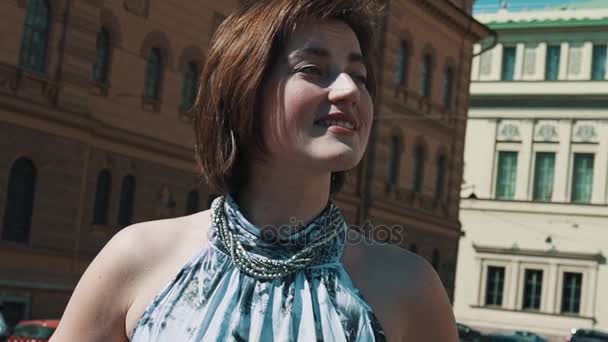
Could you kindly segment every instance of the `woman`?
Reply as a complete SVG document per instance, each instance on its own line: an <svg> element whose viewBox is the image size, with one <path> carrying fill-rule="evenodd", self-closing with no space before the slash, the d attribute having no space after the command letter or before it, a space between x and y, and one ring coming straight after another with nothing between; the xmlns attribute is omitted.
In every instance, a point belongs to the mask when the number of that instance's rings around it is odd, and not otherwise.
<svg viewBox="0 0 608 342"><path fill-rule="evenodd" d="M85 272L70 301L53 341L272 341L457 341L454 319L442 285L427 262L399 248L369 243L362 239L346 242L347 225L330 198L341 186L345 171L357 166L366 148L372 120L374 85L370 53L373 22L380 12L374 1L338 0L264 0L249 2L222 24L211 43L195 107L196 158L210 188L224 195L214 200L211 210L184 217L137 224L122 230L108 243Z"/></svg>

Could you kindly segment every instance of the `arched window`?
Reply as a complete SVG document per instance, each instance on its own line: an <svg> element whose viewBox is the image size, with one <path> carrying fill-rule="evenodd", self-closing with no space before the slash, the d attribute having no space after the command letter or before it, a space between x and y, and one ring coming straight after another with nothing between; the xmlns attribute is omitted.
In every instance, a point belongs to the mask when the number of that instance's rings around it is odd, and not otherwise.
<svg viewBox="0 0 608 342"><path fill-rule="evenodd" d="M446 164L446 158L443 154L438 157L437 163L437 172L435 188L435 200L442 200L444 193L445 182Z"/></svg>
<svg viewBox="0 0 608 342"><path fill-rule="evenodd" d="M401 41L400 45L398 58L397 65L395 83L401 85L407 84L407 78L409 59L409 53L407 43L403 41Z"/></svg>
<svg viewBox="0 0 608 342"><path fill-rule="evenodd" d="M387 180L389 184L393 185L397 185L398 179L399 170L400 148L400 140L398 136L392 136L389 148L388 165L388 169Z"/></svg>
<svg viewBox="0 0 608 342"><path fill-rule="evenodd" d="M97 35L96 52L96 60L94 65L93 76L93 80L97 82L105 84L108 80L108 76L110 55L110 35L108 31L103 27Z"/></svg>
<svg viewBox="0 0 608 342"><path fill-rule="evenodd" d="M444 109L449 109L451 108L452 100L453 82L454 74L452 68L447 68L445 72L444 78L443 89L443 105Z"/></svg>
<svg viewBox="0 0 608 342"><path fill-rule="evenodd" d="M432 256L431 263L434 269L437 271L440 264L440 254L439 250L435 248L432 253Z"/></svg>
<svg viewBox="0 0 608 342"><path fill-rule="evenodd" d="M108 217L109 205L111 189L111 176L109 171L103 170L98 174L96 188L93 217L93 224L98 225L104 225L104 226L108 224Z"/></svg>
<svg viewBox="0 0 608 342"><path fill-rule="evenodd" d="M145 87L144 94L145 98L150 99L156 100L160 99L160 88L162 71L161 50L157 47L150 49L146 64L145 75Z"/></svg>
<svg viewBox="0 0 608 342"><path fill-rule="evenodd" d="M186 215L194 214L195 213L199 211L199 195L198 191L194 190L193 190L188 193L187 199L186 210Z"/></svg>
<svg viewBox="0 0 608 342"><path fill-rule="evenodd" d="M184 72L184 76L182 88L181 109L184 110L190 110L194 104L196 97L197 93L197 89L198 67L195 63L191 62L187 64Z"/></svg>
<svg viewBox="0 0 608 342"><path fill-rule="evenodd" d="M423 183L424 171L425 153L424 149L422 145L418 145L415 150L414 157L415 158L414 163L414 168L413 191L415 192L421 192Z"/></svg>
<svg viewBox="0 0 608 342"><path fill-rule="evenodd" d="M36 169L32 161L26 158L20 158L14 162L10 170L6 202L4 213L4 221L2 235L3 240L16 242L27 243L29 239L33 209L36 181Z"/></svg>
<svg viewBox="0 0 608 342"><path fill-rule="evenodd" d="M46 69L47 48L48 44L50 18L50 14L48 1L42 0L29 0L26 11L20 58L19 67L41 74L45 73Z"/></svg>
<svg viewBox="0 0 608 342"><path fill-rule="evenodd" d="M132 219L135 189L135 178L131 175L126 175L123 179L120 196L119 208L118 217L118 224L121 228L129 225L132 223Z"/></svg>
<svg viewBox="0 0 608 342"><path fill-rule="evenodd" d="M432 62L433 62L431 54L424 54L421 72L421 81L420 88L421 96L426 97L430 96L431 85L432 69Z"/></svg>

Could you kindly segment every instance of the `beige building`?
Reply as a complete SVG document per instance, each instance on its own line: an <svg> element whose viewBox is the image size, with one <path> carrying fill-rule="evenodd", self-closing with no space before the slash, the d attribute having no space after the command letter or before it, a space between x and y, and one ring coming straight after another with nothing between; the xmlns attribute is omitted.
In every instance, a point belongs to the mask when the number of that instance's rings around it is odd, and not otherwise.
<svg viewBox="0 0 608 342"><path fill-rule="evenodd" d="M205 58L205 50L214 29L238 5L238 1L136 1L132 0L80 1L11 0L0 3L0 222L0 302L4 303L6 317L13 323L21 318L59 318L80 275L102 246L121 228L132 223L188 214L206 208L213 195L197 180L192 148L194 142L190 121L185 110L192 103L197 74ZM365 230L376 224L374 238L414 248L435 265L451 296L459 235L458 208L472 45L489 31L470 16L471 0L401 0L388 3L390 15L383 24L381 38L377 45L380 85L376 113L378 120L362 166L352 172L350 181L337 200L350 221Z"/></svg>
<svg viewBox="0 0 608 342"><path fill-rule="evenodd" d="M465 144L465 165L460 212L463 234L459 249L454 309L458 320L485 331L504 330L528 330L562 342L572 328L591 328L608 331L608 269L605 262L608 251L608 75L606 68L608 16L608 3L593 1L575 8L522 12L501 11L476 17L498 33L498 42L474 47L488 50L472 62L471 100Z"/></svg>

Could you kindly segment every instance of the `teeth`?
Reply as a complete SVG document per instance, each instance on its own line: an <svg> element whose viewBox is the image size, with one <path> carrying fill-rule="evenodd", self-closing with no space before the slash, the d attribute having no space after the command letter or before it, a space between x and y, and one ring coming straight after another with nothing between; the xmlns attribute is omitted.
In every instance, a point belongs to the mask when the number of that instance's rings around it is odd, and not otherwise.
<svg viewBox="0 0 608 342"><path fill-rule="evenodd" d="M330 126L339 126L344 127L350 129L354 129L354 124L350 122L346 121L326 120L321 120L323 121L318 121L317 124L323 126L327 127Z"/></svg>

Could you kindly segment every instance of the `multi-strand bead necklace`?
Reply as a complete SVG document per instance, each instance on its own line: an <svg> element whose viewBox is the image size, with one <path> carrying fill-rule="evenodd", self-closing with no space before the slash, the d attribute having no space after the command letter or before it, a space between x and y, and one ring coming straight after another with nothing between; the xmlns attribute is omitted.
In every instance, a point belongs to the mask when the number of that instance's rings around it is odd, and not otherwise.
<svg viewBox="0 0 608 342"><path fill-rule="evenodd" d="M269 280L282 278L295 273L307 267L322 261L325 256L324 252L327 248L338 236L342 230L343 219L339 210L332 206L329 216L329 221L328 226L322 229L324 235L289 258L285 260L276 260L264 257L255 256L245 250L242 244L235 236L231 230L226 216L224 210L225 197L222 196L213 202L212 215L213 224L218 228L218 238L229 253L236 266L244 273L255 278L263 280Z"/></svg>

